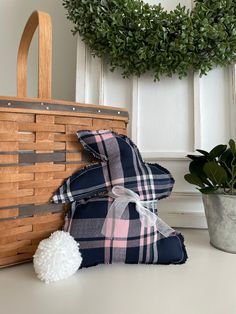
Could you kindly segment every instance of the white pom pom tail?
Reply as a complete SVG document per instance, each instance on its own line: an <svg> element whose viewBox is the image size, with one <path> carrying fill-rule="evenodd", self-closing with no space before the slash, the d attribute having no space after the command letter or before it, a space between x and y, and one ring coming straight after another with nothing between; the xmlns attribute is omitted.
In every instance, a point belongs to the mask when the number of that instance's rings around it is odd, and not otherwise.
<svg viewBox="0 0 236 314"><path fill-rule="evenodd" d="M41 241L34 256L34 268L37 275L39 279L48 283L53 282L67 278L75 273L81 265L82 259L79 249L78 244L70 234L66 232L62 231L56 231L47 239Z"/></svg>

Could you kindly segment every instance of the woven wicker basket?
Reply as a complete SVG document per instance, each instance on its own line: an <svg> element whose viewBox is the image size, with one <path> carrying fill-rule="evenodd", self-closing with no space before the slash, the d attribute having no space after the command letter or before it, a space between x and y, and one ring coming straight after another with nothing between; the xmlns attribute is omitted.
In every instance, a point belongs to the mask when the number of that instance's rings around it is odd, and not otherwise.
<svg viewBox="0 0 236 314"><path fill-rule="evenodd" d="M18 97L0 97L0 267L16 264L31 260L39 242L61 227L63 223L65 209L62 205L50 203L52 194L67 177L91 161L77 141L75 132L80 129L94 129L108 128L125 135L128 119L128 113L123 109L91 105L84 105L70 102L51 100L51 23L50 16L46 13L35 11L30 17L25 27L19 48L17 63L18 74L17 78L18 84ZM27 59L30 43L37 26L39 26L39 66L38 99L30 99L26 97L27 83Z"/></svg>

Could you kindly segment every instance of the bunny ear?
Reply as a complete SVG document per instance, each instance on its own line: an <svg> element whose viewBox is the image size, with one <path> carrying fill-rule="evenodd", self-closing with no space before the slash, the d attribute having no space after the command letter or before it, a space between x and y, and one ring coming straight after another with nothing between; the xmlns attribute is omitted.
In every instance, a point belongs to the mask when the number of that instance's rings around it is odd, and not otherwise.
<svg viewBox="0 0 236 314"><path fill-rule="evenodd" d="M133 171L133 157L137 158L133 148L126 140L128 139L124 136L121 136L109 130L103 130L93 131L83 130L76 133L80 142L85 149L93 154L96 158L101 160L101 163L94 164L77 172L67 179L63 185L54 193L53 200L56 203L66 203L91 197L93 197L101 193L107 192L113 184L124 184L124 173L129 172L131 177L136 176L135 171Z"/></svg>
<svg viewBox="0 0 236 314"><path fill-rule="evenodd" d="M150 164L144 163L136 146L129 138L124 135L120 135L108 130L86 131L78 131L77 134L79 140L85 149L92 153L97 158L103 161L87 167L72 175L54 194L53 199L54 203L60 203L71 202L106 194L114 185L121 185L139 194L143 200L161 199L169 196L173 187L174 179L168 170L156 164Z"/></svg>
<svg viewBox="0 0 236 314"><path fill-rule="evenodd" d="M134 155L134 149L126 139L128 137L121 135L115 133L115 132L108 130L101 130L93 131L83 130L77 132L78 139L84 148L93 154L97 158L103 161L114 161L121 158L127 160L127 162L132 161L132 155Z"/></svg>
<svg viewBox="0 0 236 314"><path fill-rule="evenodd" d="M106 130L91 131L87 130L81 130L83 131L79 131L76 133L79 141L85 149L93 154L95 158L97 158L103 161L107 161L108 160L108 156L104 146L103 141L108 139L112 139L113 137L110 131Z"/></svg>

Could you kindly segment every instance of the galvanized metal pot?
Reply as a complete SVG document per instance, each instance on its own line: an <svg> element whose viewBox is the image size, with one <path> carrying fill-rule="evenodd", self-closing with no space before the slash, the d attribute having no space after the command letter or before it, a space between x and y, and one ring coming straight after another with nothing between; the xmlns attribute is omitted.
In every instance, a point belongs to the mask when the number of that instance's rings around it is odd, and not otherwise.
<svg viewBox="0 0 236 314"><path fill-rule="evenodd" d="M215 247L221 250L232 253L236 253L236 195L212 194L203 194L202 196L206 215L209 233L210 239L210 243Z"/></svg>

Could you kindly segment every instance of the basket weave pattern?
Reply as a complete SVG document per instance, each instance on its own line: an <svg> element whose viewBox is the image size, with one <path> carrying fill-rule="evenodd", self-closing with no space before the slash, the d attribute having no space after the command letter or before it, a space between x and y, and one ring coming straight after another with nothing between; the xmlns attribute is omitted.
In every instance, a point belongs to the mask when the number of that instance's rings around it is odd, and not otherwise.
<svg viewBox="0 0 236 314"><path fill-rule="evenodd" d="M116 120L115 116L100 118L95 115L88 117L38 114L30 113L18 113L2 112L0 107L0 266L14 263L28 259L32 257L40 240L48 236L54 231L60 228L63 223L64 209L55 204L50 204L52 193L62 184L63 180L84 166L91 161L78 142L75 132L81 129L88 129L93 130L103 128L107 128L126 135L127 120Z"/></svg>
<svg viewBox="0 0 236 314"><path fill-rule="evenodd" d="M51 62L49 57L49 67L45 67L44 80L40 80L38 89L40 98L30 99L26 97L26 67L27 57L18 53L18 97L0 97L0 267L3 267L31 260L39 242L50 235L54 231L62 227L64 219L65 208L60 204L51 203L52 194L62 183L66 178L92 161L90 156L84 151L78 142L75 132L82 129L94 130L99 129L109 129L122 134L126 134L128 118L127 111L118 108L90 105L85 105L61 101L50 100L51 93L50 70ZM35 11L25 27L31 30L26 47L27 54L32 35L32 22L34 31L38 24L41 28L41 32L46 29L48 25L41 22L48 20L48 15L44 13ZM46 50L47 59L50 55ZM28 37L23 35L23 39Z"/></svg>

